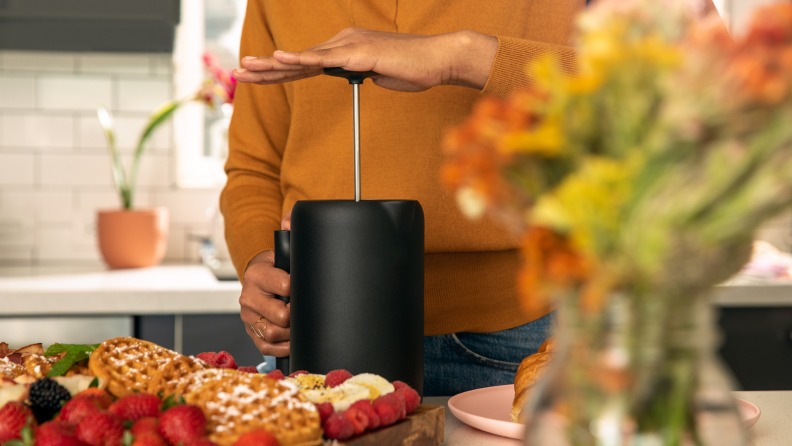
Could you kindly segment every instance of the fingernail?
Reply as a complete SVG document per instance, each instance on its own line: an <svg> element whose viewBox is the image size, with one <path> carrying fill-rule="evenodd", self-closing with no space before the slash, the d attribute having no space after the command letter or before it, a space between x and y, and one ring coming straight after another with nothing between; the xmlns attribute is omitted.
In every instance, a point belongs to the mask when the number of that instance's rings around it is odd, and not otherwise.
<svg viewBox="0 0 792 446"><path fill-rule="evenodd" d="M246 56L241 59L247 61L258 59L256 58L258 57L251 56Z"/></svg>
<svg viewBox="0 0 792 446"><path fill-rule="evenodd" d="M248 70L244 68L238 68L234 70L235 72L240 73L246 73Z"/></svg>
<svg viewBox="0 0 792 446"><path fill-rule="evenodd" d="M288 283L284 282L281 286L284 291L287 289Z"/></svg>

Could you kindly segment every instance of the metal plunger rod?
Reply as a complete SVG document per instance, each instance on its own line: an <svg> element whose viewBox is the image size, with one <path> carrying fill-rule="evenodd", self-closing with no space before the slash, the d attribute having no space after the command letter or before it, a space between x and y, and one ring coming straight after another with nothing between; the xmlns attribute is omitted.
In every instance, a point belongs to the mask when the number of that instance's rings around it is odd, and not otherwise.
<svg viewBox="0 0 792 446"><path fill-rule="evenodd" d="M355 198L356 203L360 201L361 193L360 164L360 123L359 84L355 83L353 86L353 96L354 142L354 164Z"/></svg>

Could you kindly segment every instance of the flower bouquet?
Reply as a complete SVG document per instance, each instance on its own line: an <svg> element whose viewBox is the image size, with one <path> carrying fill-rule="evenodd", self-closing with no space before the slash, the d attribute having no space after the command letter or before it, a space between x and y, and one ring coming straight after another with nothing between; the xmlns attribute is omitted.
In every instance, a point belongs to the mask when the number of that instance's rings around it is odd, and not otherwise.
<svg viewBox="0 0 792 446"><path fill-rule="evenodd" d="M688 1L604 0L580 16L578 24L578 71L566 74L551 56L530 65L534 86L505 100L484 97L469 119L447 136L445 148L449 156L441 174L445 183L455 191L461 210L473 218L488 211L522 234L524 266L518 279L523 307L529 310L553 301L560 308L559 358L527 409L529 444L588 445L740 445L745 441L728 382L715 359L713 330L706 296L713 287L736 273L749 258L753 234L761 223L792 205L792 4L783 3L758 10L746 34L733 40L717 15L701 18Z"/></svg>

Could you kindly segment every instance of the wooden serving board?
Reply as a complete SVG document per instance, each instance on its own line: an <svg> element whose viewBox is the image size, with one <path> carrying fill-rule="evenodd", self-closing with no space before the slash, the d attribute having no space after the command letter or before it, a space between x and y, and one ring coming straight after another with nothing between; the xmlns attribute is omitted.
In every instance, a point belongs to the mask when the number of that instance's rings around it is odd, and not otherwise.
<svg viewBox="0 0 792 446"><path fill-rule="evenodd" d="M444 441L444 406L419 405L415 411L404 419L386 428L364 433L358 436L342 442L326 441L324 445L345 446L398 446L402 445L413 446L437 446Z"/></svg>

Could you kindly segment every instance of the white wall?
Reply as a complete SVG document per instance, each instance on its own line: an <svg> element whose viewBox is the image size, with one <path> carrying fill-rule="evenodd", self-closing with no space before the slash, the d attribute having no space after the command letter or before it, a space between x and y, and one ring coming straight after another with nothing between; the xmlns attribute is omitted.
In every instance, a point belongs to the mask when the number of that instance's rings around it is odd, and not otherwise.
<svg viewBox="0 0 792 446"><path fill-rule="evenodd" d="M94 227L96 209L120 207L112 182L109 159L104 137L96 117L96 107L103 104L111 109L116 119L119 146L127 161L148 114L164 101L171 99L173 90L171 56L154 54L47 53L43 52L0 51L0 264L45 264L51 261L77 260L92 263L100 261ZM175 261L197 261L197 244L189 240L189 234L207 234L210 214L216 206L219 190L179 189L175 187L172 125L168 123L153 137L139 173L136 203L138 207L161 205L170 208L171 224L166 258Z"/></svg>

